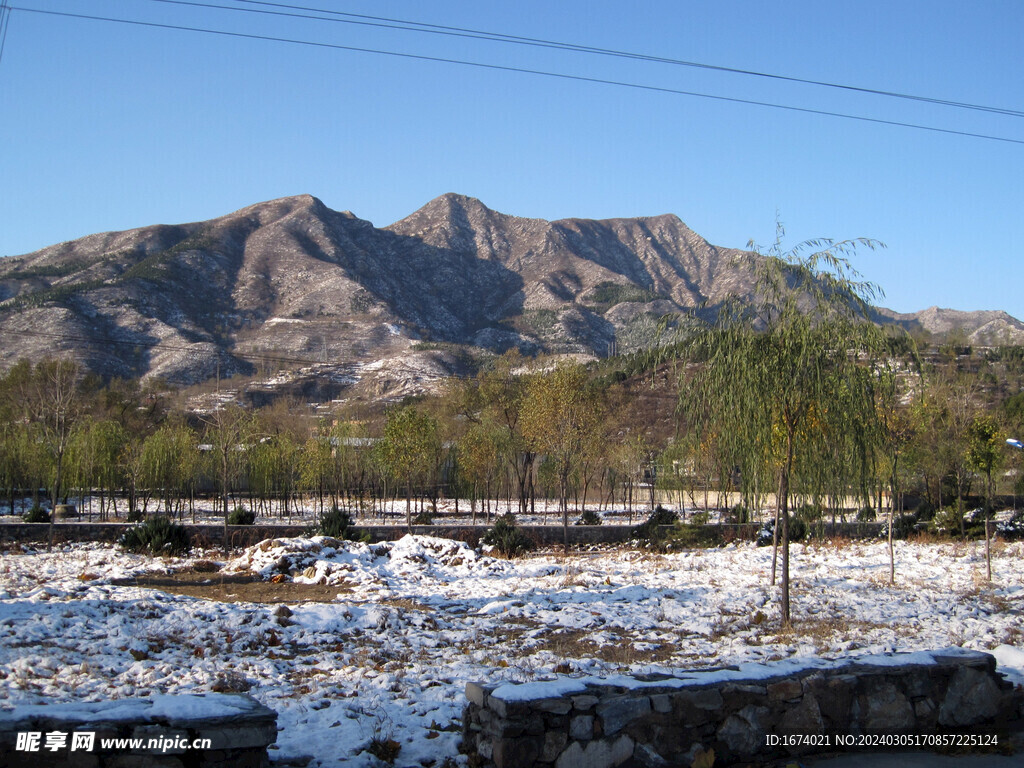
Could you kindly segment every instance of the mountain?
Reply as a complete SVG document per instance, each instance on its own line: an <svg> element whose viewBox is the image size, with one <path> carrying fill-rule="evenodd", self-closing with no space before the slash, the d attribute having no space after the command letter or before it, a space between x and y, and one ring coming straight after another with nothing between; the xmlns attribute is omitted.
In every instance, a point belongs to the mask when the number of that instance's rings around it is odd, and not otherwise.
<svg viewBox="0 0 1024 768"><path fill-rule="evenodd" d="M940 338L955 337L966 344L974 346L1024 345L1024 323L1003 311L960 311L933 307L914 313L897 313L887 309L876 309L876 321L899 325L912 332L917 331Z"/></svg>
<svg viewBox="0 0 1024 768"><path fill-rule="evenodd" d="M698 310L709 313L729 294L751 292L754 254L712 246L673 215L626 219L545 221L504 215L469 197L447 193L391 226L379 228L349 212L334 212L313 196L304 195L260 203L210 221L97 234L0 261L0 367L21 358L68 353L102 376L160 377L175 383L195 383L217 376L306 368L306 380L334 380L337 390L369 378L375 395L416 392L417 382L459 370L459 346L600 354L639 348L656 340L659 319L669 313ZM911 327L963 326L967 332L1024 339L1024 326L1004 313L952 313L940 309L906 316L879 309L881 319Z"/></svg>

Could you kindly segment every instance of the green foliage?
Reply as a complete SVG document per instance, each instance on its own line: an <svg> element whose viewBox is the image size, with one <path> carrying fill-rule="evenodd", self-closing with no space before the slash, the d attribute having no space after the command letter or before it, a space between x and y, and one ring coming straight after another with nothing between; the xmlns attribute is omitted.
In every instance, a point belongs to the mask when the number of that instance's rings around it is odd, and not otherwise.
<svg viewBox="0 0 1024 768"><path fill-rule="evenodd" d="M51 303L59 304L80 293L96 289L103 286L105 281L98 279L58 285L21 295L15 297L4 304L4 309L14 309L28 307L40 307Z"/></svg>
<svg viewBox="0 0 1024 768"><path fill-rule="evenodd" d="M872 438L876 414L874 390L876 371L873 361L883 358L888 340L870 320L870 301L876 296L876 287L860 281L846 258L859 247L876 248L876 242L862 239L851 241L812 240L782 254L780 226L776 244L767 254L754 256L749 263L756 276L755 303L738 296L722 305L715 325L694 333L680 392L680 411L688 426L715 456L715 466L739 468L744 494L756 492L755 482L780 491L780 508L786 512L793 490L825 495L833 478L847 476L850 463L867 457L867 450L832 451L840 438L856 446L866 446ZM783 557L781 603L784 626L790 624L789 559ZM802 520L790 530L792 540L802 537Z"/></svg>
<svg viewBox="0 0 1024 768"><path fill-rule="evenodd" d="M948 507L944 507L936 511L929 524L929 528L932 532L944 535L960 535L962 524L962 517L955 505Z"/></svg>
<svg viewBox="0 0 1024 768"><path fill-rule="evenodd" d="M537 310L527 310L522 313L521 324L525 326L525 330L539 336L543 336L550 335L554 331L558 321L558 312L548 309L539 309Z"/></svg>
<svg viewBox="0 0 1024 768"><path fill-rule="evenodd" d="M423 509L413 518L412 523L415 525L434 525L434 517L430 510L426 509Z"/></svg>
<svg viewBox="0 0 1024 768"><path fill-rule="evenodd" d="M603 518L597 511L590 509L585 509L575 524L579 526L588 526L601 525L603 522Z"/></svg>
<svg viewBox="0 0 1024 768"><path fill-rule="evenodd" d="M49 523L51 519L50 514L40 507L38 506L33 506L23 517L23 521L26 523Z"/></svg>
<svg viewBox="0 0 1024 768"><path fill-rule="evenodd" d="M798 526L802 526L803 535L793 539L795 540L802 540L814 535L816 531L820 535L824 512L821 506L812 504L802 504L795 512L791 518ZM790 535L793 536L793 528L791 523Z"/></svg>
<svg viewBox="0 0 1024 768"><path fill-rule="evenodd" d="M415 482L424 483L431 479L440 465L442 445L438 421L430 415L422 412L411 406L404 406L389 413L382 438L374 447L374 455L379 466L387 473L404 484L408 493Z"/></svg>
<svg viewBox="0 0 1024 768"><path fill-rule="evenodd" d="M670 529L664 538L658 542L659 549L672 550L714 547L722 543L722 534L719 528L702 524L677 524Z"/></svg>
<svg viewBox="0 0 1024 768"><path fill-rule="evenodd" d="M992 474L1001 467L1005 456L1004 438L993 415L985 413L975 416L968 429L967 465L970 469L984 475L986 479L986 504L990 504L993 494L993 485Z"/></svg>
<svg viewBox="0 0 1024 768"><path fill-rule="evenodd" d="M707 511L702 511L691 514L690 523L694 525L707 525L710 521L710 513Z"/></svg>
<svg viewBox="0 0 1024 768"><path fill-rule="evenodd" d="M745 524L750 522L751 518L750 512L748 508L742 504L737 504L726 513L725 517L727 522L733 524Z"/></svg>
<svg viewBox="0 0 1024 768"><path fill-rule="evenodd" d="M602 312L618 304L628 302L643 303L652 302L660 297L656 294L649 290L633 284L622 284L609 281L605 281L594 287L586 298L586 302L598 311Z"/></svg>
<svg viewBox="0 0 1024 768"><path fill-rule="evenodd" d="M502 555L509 558L515 557L525 553L533 548L533 542L517 524L515 514L507 513L496 519L494 525L482 537L481 542L493 548Z"/></svg>
<svg viewBox="0 0 1024 768"><path fill-rule="evenodd" d="M895 515L892 522L892 538L899 540L906 539L915 533L918 521L916 516L912 514L906 514L902 515ZM888 538L888 520L882 528L881 533L882 538Z"/></svg>
<svg viewBox="0 0 1024 768"><path fill-rule="evenodd" d="M675 526L679 521L679 514L674 510L668 509L659 504L651 513L646 521L634 529L634 534L637 538L650 542L662 540L667 536L665 528L669 526Z"/></svg>
<svg viewBox="0 0 1024 768"><path fill-rule="evenodd" d="M359 537L355 536L355 523L348 510L335 506L328 512L323 514L316 529L317 534L345 540L355 540L359 538L369 538L365 536Z"/></svg>
<svg viewBox="0 0 1024 768"><path fill-rule="evenodd" d="M870 506L863 506L858 511L856 517L857 522L874 522L876 519L876 510Z"/></svg>
<svg viewBox="0 0 1024 768"><path fill-rule="evenodd" d="M191 548L187 529L183 526L172 523L168 518L160 516L151 518L143 523L129 529L120 537L118 544L127 551L156 556L175 556L187 553Z"/></svg>
<svg viewBox="0 0 1024 768"><path fill-rule="evenodd" d="M914 513L918 520L919 521L930 521L934 516L936 511L934 505L927 500L922 500L915 509Z"/></svg>
<svg viewBox="0 0 1024 768"><path fill-rule="evenodd" d="M229 515L227 521L228 525L239 525L248 526L254 524L256 515L253 511L242 506L236 506Z"/></svg>

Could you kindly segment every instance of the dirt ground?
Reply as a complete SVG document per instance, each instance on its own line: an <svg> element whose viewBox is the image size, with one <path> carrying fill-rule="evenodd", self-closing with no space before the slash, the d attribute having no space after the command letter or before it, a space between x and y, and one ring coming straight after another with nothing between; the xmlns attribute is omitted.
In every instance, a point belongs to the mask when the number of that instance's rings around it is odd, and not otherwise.
<svg viewBox="0 0 1024 768"><path fill-rule="evenodd" d="M289 581L271 582L250 574L225 574L214 572L181 571L169 574L153 574L112 582L118 585L156 589L169 593L186 595L214 601L237 603L248 602L270 604L285 603L318 602L322 603L334 601L338 595L351 591L343 585L297 584Z"/></svg>

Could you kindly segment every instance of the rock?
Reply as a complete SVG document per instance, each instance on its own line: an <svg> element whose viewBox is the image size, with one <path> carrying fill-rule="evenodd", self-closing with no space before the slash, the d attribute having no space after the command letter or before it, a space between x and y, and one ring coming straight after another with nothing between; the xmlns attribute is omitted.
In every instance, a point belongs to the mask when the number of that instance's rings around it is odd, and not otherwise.
<svg viewBox="0 0 1024 768"><path fill-rule="evenodd" d="M890 682L883 682L861 698L864 730L868 733L900 733L912 730L915 722L913 709L905 696Z"/></svg>
<svg viewBox="0 0 1024 768"><path fill-rule="evenodd" d="M540 756L540 760L544 762L554 762L562 752L568 742L568 736L562 731L550 731L545 735Z"/></svg>
<svg viewBox="0 0 1024 768"><path fill-rule="evenodd" d="M634 748L633 758L645 768L668 768L669 763L651 747L645 744L637 743Z"/></svg>
<svg viewBox="0 0 1024 768"><path fill-rule="evenodd" d="M787 707L779 724L779 732L785 734L822 734L826 731L817 700L813 693L807 693L798 705Z"/></svg>
<svg viewBox="0 0 1024 768"><path fill-rule="evenodd" d="M726 744L735 756L746 757L753 756L764 742L764 736L767 731L763 724L770 711L765 707L749 705L725 719L717 731L718 738Z"/></svg>
<svg viewBox="0 0 1024 768"><path fill-rule="evenodd" d="M962 726L974 724L995 717L999 712L1002 695L991 677L979 670L961 666L953 676L939 710L938 722L945 726Z"/></svg>
<svg viewBox="0 0 1024 768"><path fill-rule="evenodd" d="M770 701L789 701L799 699L804 691L799 680L788 679L767 685L767 694Z"/></svg>
<svg viewBox="0 0 1024 768"><path fill-rule="evenodd" d="M468 700L479 707L483 707L488 691L480 684L471 682L466 684L465 689L465 695Z"/></svg>
<svg viewBox="0 0 1024 768"><path fill-rule="evenodd" d="M633 756L635 744L629 736L623 735L613 741L607 740L592 741L585 748L578 742L573 742L559 757L555 764L556 768L613 768L629 760Z"/></svg>
<svg viewBox="0 0 1024 768"><path fill-rule="evenodd" d="M655 694L650 697L653 710L658 713L667 714L672 711L672 697L668 694Z"/></svg>
<svg viewBox="0 0 1024 768"><path fill-rule="evenodd" d="M517 739L503 740L496 743L491 758L497 768L531 768L540 756L541 752L541 740L535 737L526 737Z"/></svg>
<svg viewBox="0 0 1024 768"><path fill-rule="evenodd" d="M592 739L594 735L594 717L587 715L579 715L571 719L569 729L569 737L575 740L586 741Z"/></svg>
<svg viewBox="0 0 1024 768"><path fill-rule="evenodd" d="M567 714L573 707L572 700L561 698L540 699L531 703L534 710L547 713L558 714Z"/></svg>
<svg viewBox="0 0 1024 768"><path fill-rule="evenodd" d="M574 708L580 711L586 711L592 709L600 700L597 696L586 694L584 695L571 696Z"/></svg>
<svg viewBox="0 0 1024 768"><path fill-rule="evenodd" d="M648 697L638 698L624 696L609 700L599 705L596 710L602 721L604 735L609 736L615 734L630 722L646 715L652 710Z"/></svg>

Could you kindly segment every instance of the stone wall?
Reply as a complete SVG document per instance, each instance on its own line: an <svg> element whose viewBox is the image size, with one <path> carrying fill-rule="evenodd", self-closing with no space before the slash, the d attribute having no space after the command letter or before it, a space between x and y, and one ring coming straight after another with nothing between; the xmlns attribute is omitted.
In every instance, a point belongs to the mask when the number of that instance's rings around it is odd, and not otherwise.
<svg viewBox="0 0 1024 768"><path fill-rule="evenodd" d="M1007 729L1019 729L1024 717L1024 693L1001 678L992 655L953 648L942 651L867 657L847 661L805 660L690 672L667 676L561 679L548 682L493 685L467 684L463 747L479 765L500 768L609 768L613 766L689 766L700 753L713 750L715 766L780 759L803 754L887 747L868 737L892 733L915 739L936 734L968 734L1006 739Z"/></svg>
<svg viewBox="0 0 1024 768"><path fill-rule="evenodd" d="M268 746L277 741L276 713L245 694L207 694L155 696L149 699L131 699L86 703L52 703L0 709L0 768L39 768L61 766L88 768L269 768ZM137 740L134 745L123 740ZM208 747L198 740L208 740ZM105 740L121 740L115 744Z"/></svg>
<svg viewBox="0 0 1024 768"><path fill-rule="evenodd" d="M409 532L464 541L475 547L489 527L482 525L415 525L411 527L397 525L360 525L355 527L354 535L367 534L371 542L397 540ZM94 541L115 542L129 525L125 523L98 523L57 521L54 532L55 542ZM310 524L300 525L273 525L227 526L228 547L247 547L265 539L302 536L311 528ZM595 526L569 526L568 539L571 546L623 543L636 538L636 526L610 525ZM49 524L0 523L0 542L38 543L49 541ZM225 526L221 524L185 524L195 546L221 546L225 536ZM563 543L565 534L561 525L525 525L520 527L533 541L542 546L558 546ZM710 525L702 527L710 538L754 540L759 526L752 525ZM828 534L857 538L870 538L879 536L880 525L869 524L840 524L834 530L827 528Z"/></svg>

